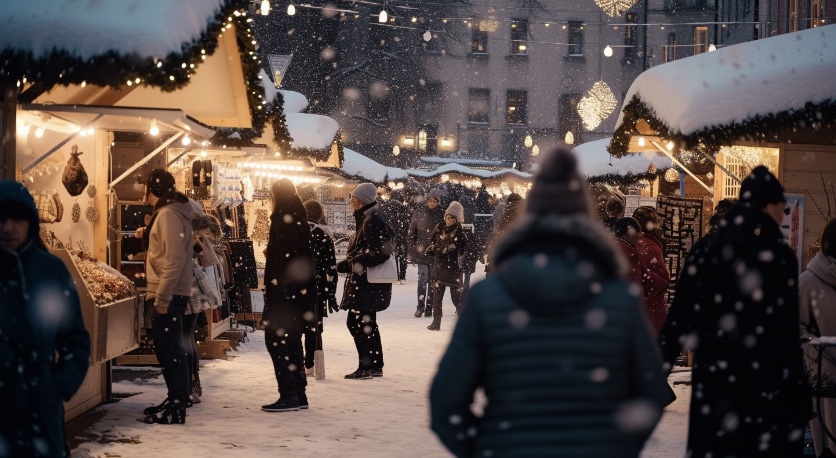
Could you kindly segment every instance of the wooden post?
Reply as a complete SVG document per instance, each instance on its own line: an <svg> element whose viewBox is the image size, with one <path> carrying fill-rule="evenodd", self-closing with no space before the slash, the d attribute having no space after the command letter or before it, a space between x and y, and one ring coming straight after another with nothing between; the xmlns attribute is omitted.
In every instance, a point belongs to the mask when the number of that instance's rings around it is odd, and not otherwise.
<svg viewBox="0 0 836 458"><path fill-rule="evenodd" d="M0 151L2 151L2 173L0 173L0 178L10 180L18 180L16 154L16 123L17 101L18 92L16 88L12 87L3 87L2 101L0 101L0 129L2 129L2 141L0 141Z"/></svg>

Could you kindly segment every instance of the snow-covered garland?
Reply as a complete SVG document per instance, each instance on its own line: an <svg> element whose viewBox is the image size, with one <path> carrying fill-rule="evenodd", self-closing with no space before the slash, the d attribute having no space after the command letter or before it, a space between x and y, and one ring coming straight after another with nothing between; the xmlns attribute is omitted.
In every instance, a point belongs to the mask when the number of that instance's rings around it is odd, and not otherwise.
<svg viewBox="0 0 836 458"><path fill-rule="evenodd" d="M338 130L331 143L326 147L321 149L309 148L291 148L287 150L287 158L298 158L309 157L318 161L325 161L330 157L331 151L331 145L336 144L338 150L339 166L342 167L344 160L344 156L343 145L340 131ZM275 138L274 141L278 141Z"/></svg>
<svg viewBox="0 0 836 458"><path fill-rule="evenodd" d="M637 122L644 119L648 124L660 137L682 143L686 149L704 148L713 154L719 151L721 146L730 145L743 137L756 141L769 141L772 135L792 129L816 128L815 125L832 129L836 123L836 100L828 100L817 103L808 102L802 109L753 116L742 122L736 122L725 125L707 127L688 135L670 131L664 123L657 119L655 112L635 95L623 108L623 118L620 126L615 132L608 150L615 157L622 157L628 153L630 137L637 133L635 127ZM828 140L836 143L836 137Z"/></svg>

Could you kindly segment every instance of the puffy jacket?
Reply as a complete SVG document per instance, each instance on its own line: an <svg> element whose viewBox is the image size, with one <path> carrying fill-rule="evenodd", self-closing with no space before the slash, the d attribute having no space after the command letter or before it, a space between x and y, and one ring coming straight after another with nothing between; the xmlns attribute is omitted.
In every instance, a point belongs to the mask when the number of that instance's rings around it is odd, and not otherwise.
<svg viewBox="0 0 836 458"><path fill-rule="evenodd" d="M194 244L192 222L195 214L193 206L185 195L178 193L172 193L163 197L155 206L150 224L146 230L146 275L149 299L156 298L157 305L167 305L175 295L190 296L193 279L192 261Z"/></svg>
<svg viewBox="0 0 836 458"><path fill-rule="evenodd" d="M434 256L432 267L431 281L435 284L454 287L462 287L463 273L462 263L467 252L467 238L463 231L459 222L447 227L445 223L438 224L433 233L427 252Z"/></svg>
<svg viewBox="0 0 836 458"><path fill-rule="evenodd" d="M366 276L366 268L379 265L386 261L394 249L392 233L378 211L377 203L373 202L354 212L356 232L348 248L346 258L338 264L338 272L348 274L344 286L344 293L340 306L342 310L381 311L386 309L390 306L392 291L392 283L369 283Z"/></svg>
<svg viewBox="0 0 836 458"><path fill-rule="evenodd" d="M425 205L415 209L411 216L407 237L408 257L409 261L419 264L430 265L434 257L430 254L426 253L426 248L429 246L435 227L443 222L444 215L444 211L439 207L431 209Z"/></svg>

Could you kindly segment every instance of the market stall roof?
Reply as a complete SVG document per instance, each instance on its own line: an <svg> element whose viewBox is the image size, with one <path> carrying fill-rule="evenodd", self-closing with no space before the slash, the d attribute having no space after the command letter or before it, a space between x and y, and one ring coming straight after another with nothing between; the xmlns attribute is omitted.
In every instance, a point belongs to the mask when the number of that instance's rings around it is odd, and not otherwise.
<svg viewBox="0 0 836 458"><path fill-rule="evenodd" d="M660 169L671 168L673 164L669 158L657 152L647 152L640 154L634 154L623 157L612 157L606 149L612 138L606 138L581 144L572 149L572 153L577 157L579 170L585 177L593 177L613 174L617 175L640 174L645 174L651 164Z"/></svg>
<svg viewBox="0 0 836 458"><path fill-rule="evenodd" d="M442 157L432 156L421 156L421 161L429 163L440 163L444 164L451 163L456 163L464 165L479 166L492 167L496 167L504 165L504 162L500 160L492 160L482 159L464 158Z"/></svg>
<svg viewBox="0 0 836 458"><path fill-rule="evenodd" d="M285 113L300 113L306 110L309 105L308 99L302 94L296 91L280 90L278 92L282 94L284 98L284 109Z"/></svg>
<svg viewBox="0 0 836 458"><path fill-rule="evenodd" d="M625 105L618 119L610 150L616 157L633 150L628 147L631 135L653 135L674 141L687 148L693 148L701 144L712 149L743 139L774 141L795 128L819 130L827 143L836 143L836 84L832 84L832 75L836 74L836 25L829 25L740 44L666 63L647 70L636 78L625 96Z"/></svg>
<svg viewBox="0 0 836 458"><path fill-rule="evenodd" d="M388 179L404 179L408 178L407 172L399 168L385 166L355 151L348 148L344 148L344 162L341 169L346 175L361 178L376 183L382 183Z"/></svg>
<svg viewBox="0 0 836 458"><path fill-rule="evenodd" d="M339 128L338 124L334 119L327 116L303 113L286 113L287 127L291 137L293 139L292 148L305 148L318 149L329 148Z"/></svg>
<svg viewBox="0 0 836 458"><path fill-rule="evenodd" d="M44 103L101 105L181 109L204 124L221 127L251 127L254 118L262 122L267 116L262 92L257 84L258 63L247 16L249 2L245 0L144 0L140 2L122 2L62 0L5 0L0 7L0 83L21 87L20 100Z"/></svg>
<svg viewBox="0 0 836 458"><path fill-rule="evenodd" d="M514 169L486 170L471 168L461 164L453 163L449 163L432 170L427 170L409 169L405 172L412 176L427 178L434 177L449 173L458 173L480 178L490 178L499 177L507 175L513 175L522 178L527 179L531 178L531 174Z"/></svg>
<svg viewBox="0 0 836 458"><path fill-rule="evenodd" d="M187 131L204 138L211 138L215 131L203 125L180 110L158 108L91 106L86 105L22 104L21 121L34 125L44 125L50 130L72 134L83 126L114 131L142 131L147 130L151 120L155 120L161 134Z"/></svg>

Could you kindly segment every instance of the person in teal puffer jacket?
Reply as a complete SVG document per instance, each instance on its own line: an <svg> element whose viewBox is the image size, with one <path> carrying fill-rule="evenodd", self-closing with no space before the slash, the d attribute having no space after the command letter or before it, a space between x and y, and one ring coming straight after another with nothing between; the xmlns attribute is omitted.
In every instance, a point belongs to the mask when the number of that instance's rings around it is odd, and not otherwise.
<svg viewBox="0 0 836 458"><path fill-rule="evenodd" d="M624 277L626 264L605 228L593 219L586 183L576 170L576 159L564 148L545 155L527 199L525 213L494 250L496 274L472 287L430 390L431 426L445 446L457 457L481 456L504 457L534 456L577 457L636 457L659 420L668 395L660 354L636 290ZM483 412L477 415L471 409L476 389L483 388L487 401Z"/></svg>

